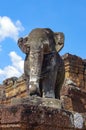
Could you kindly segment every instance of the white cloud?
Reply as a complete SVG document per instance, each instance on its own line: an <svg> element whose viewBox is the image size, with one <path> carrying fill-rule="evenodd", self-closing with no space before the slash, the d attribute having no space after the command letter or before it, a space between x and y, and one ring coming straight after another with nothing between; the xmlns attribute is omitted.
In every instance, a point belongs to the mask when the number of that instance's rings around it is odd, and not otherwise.
<svg viewBox="0 0 86 130"><path fill-rule="evenodd" d="M0 42L6 38L8 37L13 39L16 40L18 39L19 33L20 32L24 30L24 28L19 20L18 20L14 23L9 17L5 16L1 17L0 15Z"/></svg>
<svg viewBox="0 0 86 130"><path fill-rule="evenodd" d="M24 61L23 61L21 57L16 54L17 53L13 51L9 53L9 55L11 59L12 63L12 67L13 66L18 70L21 72L22 72L23 68Z"/></svg>
<svg viewBox="0 0 86 130"><path fill-rule="evenodd" d="M0 81L1 83L4 79L14 76L18 77L23 73L24 63L23 59L18 55L17 56L16 52L13 51L9 53L10 59L11 57L12 65L9 65L5 67L2 69L0 69Z"/></svg>

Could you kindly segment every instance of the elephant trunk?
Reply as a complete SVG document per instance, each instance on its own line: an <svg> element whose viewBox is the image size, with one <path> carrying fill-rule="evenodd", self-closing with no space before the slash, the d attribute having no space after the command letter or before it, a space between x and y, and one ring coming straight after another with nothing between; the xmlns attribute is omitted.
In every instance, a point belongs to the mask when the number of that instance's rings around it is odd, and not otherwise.
<svg viewBox="0 0 86 130"><path fill-rule="evenodd" d="M29 94L32 95L36 95L40 96L41 95L40 92L39 86L41 71L43 59L43 50L39 51L40 50L36 50L34 51L30 51L29 59L30 63L30 73L29 88Z"/></svg>

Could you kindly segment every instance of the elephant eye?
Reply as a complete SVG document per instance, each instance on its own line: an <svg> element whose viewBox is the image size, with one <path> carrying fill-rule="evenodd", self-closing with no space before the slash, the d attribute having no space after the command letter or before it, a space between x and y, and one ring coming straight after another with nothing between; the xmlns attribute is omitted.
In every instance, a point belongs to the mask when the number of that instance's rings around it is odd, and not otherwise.
<svg viewBox="0 0 86 130"><path fill-rule="evenodd" d="M23 38L19 38L18 43L23 41Z"/></svg>
<svg viewBox="0 0 86 130"><path fill-rule="evenodd" d="M28 37L26 37L25 40L28 41Z"/></svg>
<svg viewBox="0 0 86 130"><path fill-rule="evenodd" d="M28 37L24 38L23 42L27 42L28 41Z"/></svg>

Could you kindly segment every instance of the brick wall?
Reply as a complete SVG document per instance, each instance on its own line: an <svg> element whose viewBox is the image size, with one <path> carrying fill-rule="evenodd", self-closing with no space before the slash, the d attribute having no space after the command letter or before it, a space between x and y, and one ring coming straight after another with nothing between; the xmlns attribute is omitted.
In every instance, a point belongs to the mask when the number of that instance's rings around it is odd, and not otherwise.
<svg viewBox="0 0 86 130"><path fill-rule="evenodd" d="M72 55L68 53L62 56L62 57L64 61L65 67L65 78L68 78L75 82L77 86L83 90L85 90L86 92L86 60L84 60L81 58L75 55Z"/></svg>

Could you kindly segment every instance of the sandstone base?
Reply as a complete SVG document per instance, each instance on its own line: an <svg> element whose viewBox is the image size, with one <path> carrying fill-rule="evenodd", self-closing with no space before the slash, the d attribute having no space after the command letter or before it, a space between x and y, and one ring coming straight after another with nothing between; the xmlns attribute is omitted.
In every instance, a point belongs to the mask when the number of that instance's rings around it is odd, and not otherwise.
<svg viewBox="0 0 86 130"><path fill-rule="evenodd" d="M26 102L28 103L21 101L23 102L22 104L20 103L15 104L8 106L4 106L0 108L0 130L74 130L73 119L73 114L72 116L71 112L64 110L58 107L56 108L43 105L35 105L29 102ZM41 104L42 104L41 98L40 97Z"/></svg>

